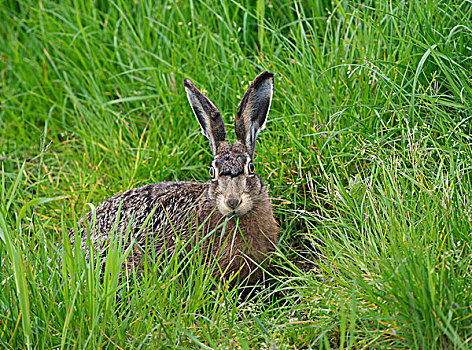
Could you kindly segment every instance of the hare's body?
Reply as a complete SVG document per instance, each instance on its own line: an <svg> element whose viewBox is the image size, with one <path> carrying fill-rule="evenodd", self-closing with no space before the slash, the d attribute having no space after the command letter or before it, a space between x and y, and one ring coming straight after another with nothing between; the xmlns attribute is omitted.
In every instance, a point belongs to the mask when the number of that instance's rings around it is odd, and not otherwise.
<svg viewBox="0 0 472 350"><path fill-rule="evenodd" d="M264 185L254 172L252 161L257 133L263 129L270 105L273 80L271 73L264 72L256 78L240 103L236 120L236 141L232 146L224 141L226 133L222 119L216 107L188 81L184 81L188 98L204 134L209 140L214 159L210 171L212 179L205 183L185 182L167 182L149 185L126 191L108 199L96 208L95 221L90 213L78 223L77 230L70 230L71 242L77 237L82 238L82 246L88 256L86 241L88 230L95 250L104 257L110 242L117 241L126 248L131 244L131 250L125 262L128 268L140 269L145 258L163 262L163 255L170 256L174 253L177 241L182 248L181 253L196 248L203 254L204 261L218 264L213 273L225 276L238 272L240 279L252 274L255 269L276 246L278 226L273 216L270 202Z"/></svg>
<svg viewBox="0 0 472 350"><path fill-rule="evenodd" d="M125 263L130 268L141 269L143 260L143 252L152 250L153 256L162 260L161 253L171 255L174 251L175 240L179 239L185 250L192 249L197 245L200 251L218 259L218 263L228 274L241 268L240 277L244 278L254 270L255 264L261 262L277 243L277 224L273 217L270 202L265 192L258 200L251 211L242 217L233 217L226 220L216 208L216 202L208 197L209 183L179 182L167 182L148 185L121 193L105 201L96 208L95 230L91 231L91 241L104 259L110 239L110 232L127 240L122 242L126 246L133 242L133 247ZM91 214L86 216L87 224L82 219L78 226L81 237L86 237L86 229L92 225ZM209 232L216 232L208 237L204 237ZM86 240L82 241L84 252ZM147 257L152 259L150 252Z"/></svg>

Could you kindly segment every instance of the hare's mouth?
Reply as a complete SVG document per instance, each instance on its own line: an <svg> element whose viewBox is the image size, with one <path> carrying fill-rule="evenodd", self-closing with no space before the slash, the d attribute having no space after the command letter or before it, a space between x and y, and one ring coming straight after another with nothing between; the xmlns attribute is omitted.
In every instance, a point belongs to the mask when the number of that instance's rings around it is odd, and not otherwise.
<svg viewBox="0 0 472 350"><path fill-rule="evenodd" d="M245 212L238 210L232 210L231 212L226 215L226 216L230 218L235 217L239 217L244 215L248 213L246 212Z"/></svg>
<svg viewBox="0 0 472 350"><path fill-rule="evenodd" d="M243 216L247 214L247 211L241 211L233 210L225 214L223 214L223 216L228 218L239 217Z"/></svg>
<svg viewBox="0 0 472 350"><path fill-rule="evenodd" d="M231 218L232 217L238 217L243 216L247 214L249 210L239 209L229 209L227 210L223 209L223 210L219 208L221 214L225 217Z"/></svg>
<svg viewBox="0 0 472 350"><path fill-rule="evenodd" d="M229 212L225 215L224 215L225 217L230 218L237 217L239 216L237 212L234 210Z"/></svg>

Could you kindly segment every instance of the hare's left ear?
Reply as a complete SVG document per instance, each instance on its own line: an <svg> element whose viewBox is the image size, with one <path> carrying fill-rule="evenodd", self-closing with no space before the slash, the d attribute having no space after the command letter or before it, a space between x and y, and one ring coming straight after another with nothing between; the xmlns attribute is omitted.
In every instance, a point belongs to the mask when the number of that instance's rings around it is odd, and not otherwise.
<svg viewBox="0 0 472 350"><path fill-rule="evenodd" d="M255 149L255 144L258 133L264 129L272 100L273 88L273 73L265 71L255 78L246 92L237 108L237 113L235 123L235 130L237 139L246 146L248 153L252 159Z"/></svg>

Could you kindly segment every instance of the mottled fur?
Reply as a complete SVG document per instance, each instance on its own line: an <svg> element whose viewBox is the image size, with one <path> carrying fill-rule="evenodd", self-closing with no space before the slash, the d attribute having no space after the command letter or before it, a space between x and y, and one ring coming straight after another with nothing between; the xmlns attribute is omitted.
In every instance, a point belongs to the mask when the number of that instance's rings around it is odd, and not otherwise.
<svg viewBox="0 0 472 350"><path fill-rule="evenodd" d="M224 141L226 133L220 113L209 99L186 79L184 83L189 101L205 136L209 139L213 156L214 177L206 183L182 182L167 182L149 185L126 191L108 199L96 208L96 217L94 227L91 213L78 222L77 229L69 232L72 242L80 236L84 251L88 231L96 252L104 257L111 238L119 238L126 249L132 243L131 251L124 264L129 268L141 269L144 251L152 251L154 260L162 254L173 255L176 240L183 242L185 251L198 246L207 262L216 262L218 267L213 274L226 277L238 272L240 278L257 276L256 267L276 246L278 228L264 184L252 170L252 161L257 133L264 128L272 97L273 75L264 71L253 82L240 103L236 119L237 141L231 145Z"/></svg>

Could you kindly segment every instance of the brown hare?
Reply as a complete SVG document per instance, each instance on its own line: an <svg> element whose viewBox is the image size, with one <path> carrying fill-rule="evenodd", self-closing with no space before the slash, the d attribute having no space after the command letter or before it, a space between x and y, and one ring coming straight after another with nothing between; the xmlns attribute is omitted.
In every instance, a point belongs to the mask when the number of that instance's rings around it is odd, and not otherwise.
<svg viewBox="0 0 472 350"><path fill-rule="evenodd" d="M234 273L242 280L249 276L249 280L253 280L260 275L257 267L276 246L278 226L274 218L265 185L256 174L253 159L257 134L265 127L273 92L273 74L266 71L257 76L246 92L237 109L235 124L236 141L232 145L225 141L226 132L221 115L216 106L188 80L184 80L185 90L192 109L201 127L203 135L209 140L210 148L214 158L209 171L211 178L206 183L186 182L165 182L147 185L118 194L105 201L96 208L95 217L90 213L79 221L76 230L70 230L69 235L72 243L77 239L82 239L82 247L85 251L88 232L95 251L104 258L111 238L119 238L125 249L131 247L124 263L128 269L141 269L144 257L151 251L154 260L164 261L162 255L171 256L174 252L177 240L184 247L179 252L185 252L198 247L203 254L205 263L212 262L217 268L213 270L214 277L230 278Z"/></svg>

